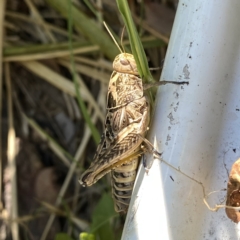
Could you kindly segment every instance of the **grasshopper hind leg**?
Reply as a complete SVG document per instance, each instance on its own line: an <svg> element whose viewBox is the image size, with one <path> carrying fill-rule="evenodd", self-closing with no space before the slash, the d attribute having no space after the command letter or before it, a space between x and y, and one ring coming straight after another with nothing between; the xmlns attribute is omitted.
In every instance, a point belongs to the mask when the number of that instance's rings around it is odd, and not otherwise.
<svg viewBox="0 0 240 240"><path fill-rule="evenodd" d="M145 153L146 152L151 153L158 157L160 160L162 156L162 153L158 152L154 147L150 141L149 141L145 138L144 137L143 142L144 143L141 147ZM149 170L151 169L154 159L154 158L150 161L151 162L147 164L147 162L145 156L143 156L143 165L146 172L148 175Z"/></svg>

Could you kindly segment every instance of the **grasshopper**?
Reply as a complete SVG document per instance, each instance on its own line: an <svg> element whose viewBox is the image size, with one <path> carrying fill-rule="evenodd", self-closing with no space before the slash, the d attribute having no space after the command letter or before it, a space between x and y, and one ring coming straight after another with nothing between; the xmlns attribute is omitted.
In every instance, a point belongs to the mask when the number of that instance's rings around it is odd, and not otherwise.
<svg viewBox="0 0 240 240"><path fill-rule="evenodd" d="M126 211L131 195L131 191L134 183L139 160L137 159L144 153L141 147L150 119L150 105L146 96L144 96L142 80L139 76L133 55L126 53L122 53L116 57L113 63L113 68L114 70L111 76L107 96L107 113L105 121L105 132L103 134L92 163L88 170L83 173L80 181L83 186L90 186L93 184L108 172L112 171L112 175L113 197L117 202L124 198L124 203L115 204L115 209L117 212Z"/></svg>
<svg viewBox="0 0 240 240"><path fill-rule="evenodd" d="M110 79L107 97L107 112L105 122L105 130L102 136L92 163L88 169L83 173L80 179L80 183L84 186L90 186L95 183L106 174L111 172L112 178L112 196L114 200L116 212L126 212L128 208L140 158L145 151L152 151L153 147L145 138L146 133L150 122L150 102L144 91L151 86L147 85L145 88L138 72L135 60L132 54L121 52L113 62L113 72ZM158 85L169 83L182 84L189 84L186 82L160 81Z"/></svg>

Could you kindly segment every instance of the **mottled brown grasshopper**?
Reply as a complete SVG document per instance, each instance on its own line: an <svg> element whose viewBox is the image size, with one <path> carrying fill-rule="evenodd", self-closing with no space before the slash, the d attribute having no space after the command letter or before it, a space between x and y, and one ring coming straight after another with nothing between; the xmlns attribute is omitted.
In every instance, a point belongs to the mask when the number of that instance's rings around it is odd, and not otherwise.
<svg viewBox="0 0 240 240"><path fill-rule="evenodd" d="M89 168L85 171L81 177L80 182L83 186L90 186L96 182L110 171L112 175L112 194L115 204L115 210L118 212L126 212L128 208L140 158L143 153L153 148L145 138L146 133L150 122L150 103L144 91L149 85L145 88L139 74L133 55L126 53L122 53L115 57L113 64L113 72L110 79L107 97L107 113L105 121L105 130L102 136L92 163ZM189 82L184 82L162 81L157 84L160 85L168 83L185 84Z"/></svg>

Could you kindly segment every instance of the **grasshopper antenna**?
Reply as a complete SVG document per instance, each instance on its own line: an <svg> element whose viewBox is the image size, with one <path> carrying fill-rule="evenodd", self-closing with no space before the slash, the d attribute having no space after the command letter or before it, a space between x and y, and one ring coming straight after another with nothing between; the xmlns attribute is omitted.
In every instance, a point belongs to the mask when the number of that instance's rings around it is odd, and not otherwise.
<svg viewBox="0 0 240 240"><path fill-rule="evenodd" d="M123 49L123 50L125 54L125 51L123 43L123 39L124 35L125 25L124 25L121 36L121 45Z"/></svg>
<svg viewBox="0 0 240 240"><path fill-rule="evenodd" d="M106 23L104 21L103 23L106 29L112 38L114 42L120 51L122 54L123 52L116 40L111 32L108 27Z"/></svg>

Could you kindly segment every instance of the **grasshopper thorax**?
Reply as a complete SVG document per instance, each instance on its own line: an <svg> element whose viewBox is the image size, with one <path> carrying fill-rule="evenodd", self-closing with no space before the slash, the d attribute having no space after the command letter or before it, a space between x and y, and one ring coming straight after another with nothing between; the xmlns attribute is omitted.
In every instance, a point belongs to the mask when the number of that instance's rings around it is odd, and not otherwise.
<svg viewBox="0 0 240 240"><path fill-rule="evenodd" d="M133 55L128 53L122 53L118 55L117 55L115 59L114 60L113 65L113 69L118 72L122 73L126 73L135 75L139 75L137 68L137 66Z"/></svg>

